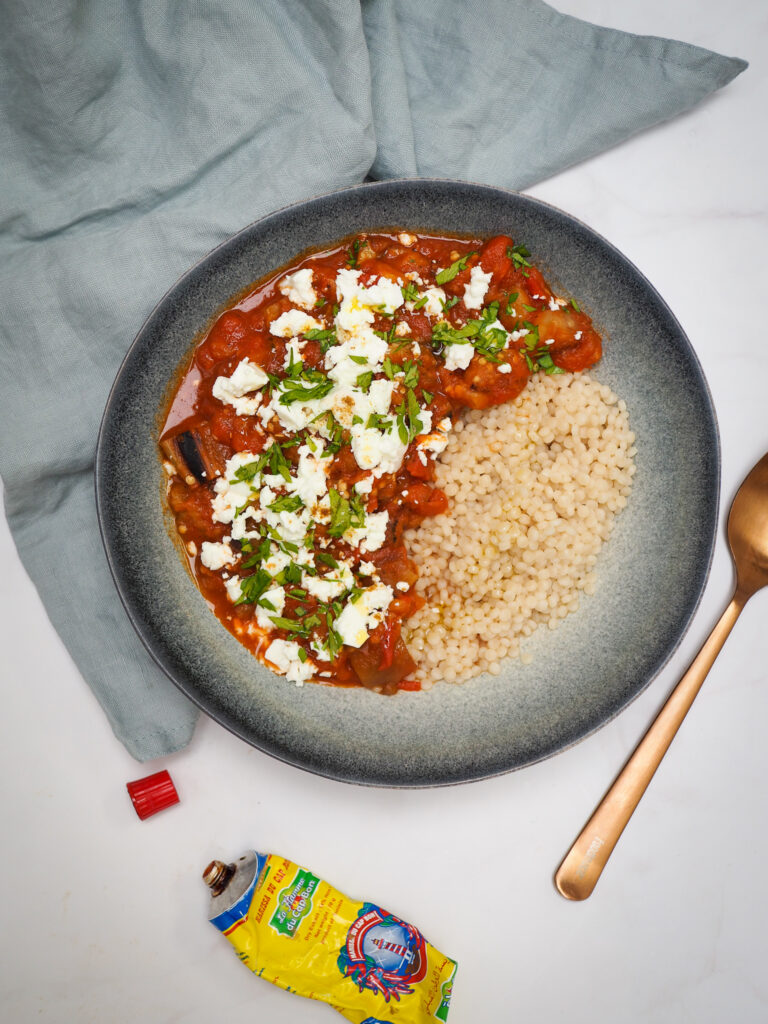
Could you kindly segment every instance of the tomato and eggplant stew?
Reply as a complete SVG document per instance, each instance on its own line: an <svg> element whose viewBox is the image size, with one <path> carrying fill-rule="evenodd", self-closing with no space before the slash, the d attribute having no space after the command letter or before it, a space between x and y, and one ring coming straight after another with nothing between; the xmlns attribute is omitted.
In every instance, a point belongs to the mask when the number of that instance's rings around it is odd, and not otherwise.
<svg viewBox="0 0 768 1024"><path fill-rule="evenodd" d="M160 442L169 477L168 501L196 583L220 622L271 669L299 685L306 681L365 687L388 694L420 687L410 678L416 666L401 636L402 623L424 604L414 587L418 572L402 541L404 531L448 509L447 496L434 485L435 464L462 409L483 409L516 399L532 375L583 371L601 356L601 338L575 300L557 297L531 262L527 248L504 235L485 240L396 232L360 234L321 251L309 253L263 280L222 314L194 350L168 408Z"/></svg>

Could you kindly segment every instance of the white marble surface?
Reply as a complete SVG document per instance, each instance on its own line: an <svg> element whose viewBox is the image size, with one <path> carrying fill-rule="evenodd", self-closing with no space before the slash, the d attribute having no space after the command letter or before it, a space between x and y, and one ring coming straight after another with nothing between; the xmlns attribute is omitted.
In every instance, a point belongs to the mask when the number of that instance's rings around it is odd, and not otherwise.
<svg viewBox="0 0 768 1024"><path fill-rule="evenodd" d="M469 786L422 792L369 791L309 776L250 748L206 718L186 752L140 767L124 752L49 623L17 557L4 521L0 525L0 630L4 702L0 730L4 873L0 1004L7 1022L177 1022L207 1024L213 1020L331 1022L333 1011L286 994L250 976L207 921L200 871L211 856L229 857L252 845L291 855L355 895L372 898L412 921L461 964L450 1021L461 1024L507 1021L637 1024L768 1020L768 983L765 972L768 751L764 736L768 712L768 592L750 603L589 902L566 903L553 888L552 873L591 810L728 601L733 576L722 530L703 603L684 642L662 674L619 718L568 752L518 773ZM679 38L751 60L751 69L698 109L531 190L585 220L625 252L660 290L688 331L712 388L723 439L722 521L739 480L768 448L766 302L768 18L759 0L610 3L606 0L560 0L559 9L618 28ZM181 791L181 805L141 824L128 803L124 782L165 766Z"/></svg>

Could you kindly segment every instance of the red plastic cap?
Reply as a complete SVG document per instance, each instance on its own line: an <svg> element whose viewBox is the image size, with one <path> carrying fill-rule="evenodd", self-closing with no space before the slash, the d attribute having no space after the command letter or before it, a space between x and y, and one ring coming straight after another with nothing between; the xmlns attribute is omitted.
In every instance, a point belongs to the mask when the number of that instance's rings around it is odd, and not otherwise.
<svg viewBox="0 0 768 1024"><path fill-rule="evenodd" d="M127 783L127 789L138 817L143 820L179 802L179 798L173 782L168 772L164 770L139 780Z"/></svg>

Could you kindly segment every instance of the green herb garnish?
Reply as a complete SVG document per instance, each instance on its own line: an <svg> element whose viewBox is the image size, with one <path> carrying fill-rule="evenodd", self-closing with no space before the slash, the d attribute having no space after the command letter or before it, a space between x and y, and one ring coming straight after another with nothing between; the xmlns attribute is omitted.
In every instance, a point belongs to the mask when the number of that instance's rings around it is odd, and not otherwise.
<svg viewBox="0 0 768 1024"><path fill-rule="evenodd" d="M507 257L512 260L515 269L520 269L530 267L531 265L527 258L531 255L530 252L524 244L519 244L511 247L508 246L506 251Z"/></svg>
<svg viewBox="0 0 768 1024"><path fill-rule="evenodd" d="M368 245L367 240L356 238L353 242L348 254L347 264L350 268L354 268L358 266L358 262L360 250Z"/></svg>
<svg viewBox="0 0 768 1024"><path fill-rule="evenodd" d="M461 272L465 270L467 261L471 256L475 255L475 251L468 253L452 263L449 267L444 269L437 273L435 280L438 285L442 285L451 281Z"/></svg>

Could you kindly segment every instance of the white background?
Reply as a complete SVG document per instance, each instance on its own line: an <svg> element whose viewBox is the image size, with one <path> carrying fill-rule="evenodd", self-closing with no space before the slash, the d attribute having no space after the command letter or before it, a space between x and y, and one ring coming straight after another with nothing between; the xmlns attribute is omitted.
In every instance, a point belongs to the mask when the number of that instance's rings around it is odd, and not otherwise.
<svg viewBox="0 0 768 1024"><path fill-rule="evenodd" d="M509 1021L635 1024L768 1020L768 984L764 968L767 855L768 593L756 595L738 624L590 900L569 904L555 892L551 876L582 824L727 603L734 580L723 531L728 506L739 481L768 447L766 294L768 14L761 0L611 3L606 0L558 0L558 9L614 28L681 39L751 61L748 71L697 109L530 190L587 222L625 252L667 299L692 340L711 386L723 440L722 520L710 582L690 632L666 669L630 708L591 738L543 764L490 781L446 789L409 792L364 789L319 779L271 759L203 718L187 751L141 767L124 751L56 635L16 555L5 521L0 522L0 671L4 686L0 727L3 869L0 1005L8 1022L177 1022L207 1024L211 1021L328 1022L339 1019L329 1008L292 997L251 976L206 919L206 894L198 876L210 857L230 858L253 846L291 856L354 896L377 901L420 927L434 944L459 961L451 1024ZM125 795L125 782L167 766L181 791L181 805L141 823Z"/></svg>

